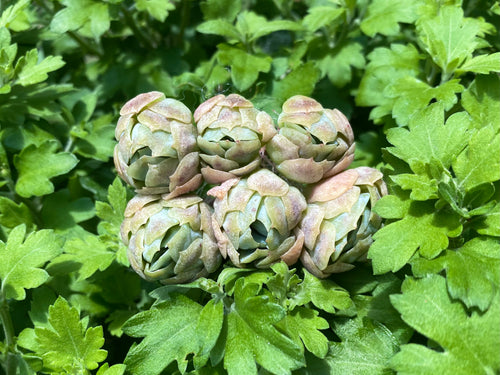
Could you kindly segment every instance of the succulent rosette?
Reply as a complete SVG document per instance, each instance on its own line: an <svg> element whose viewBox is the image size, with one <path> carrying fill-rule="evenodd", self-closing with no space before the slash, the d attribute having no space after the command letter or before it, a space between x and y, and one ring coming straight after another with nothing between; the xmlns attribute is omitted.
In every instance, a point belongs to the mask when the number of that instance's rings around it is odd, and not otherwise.
<svg viewBox="0 0 500 375"><path fill-rule="evenodd" d="M376 201L388 192L382 177L382 173L375 169L364 167L353 169L347 170L324 180L312 187L307 197L308 206L304 216L299 225L304 234L304 250L301 256L301 261L307 270L318 277L324 278L333 273L343 272L354 268L353 262L366 260L366 254L372 242L372 235L382 226L382 220L372 209Z"/></svg>
<svg viewBox="0 0 500 375"><path fill-rule="evenodd" d="M161 92L154 91L138 95L129 101L121 108L120 115L115 132L115 136L119 143L115 146L114 160L117 171L121 178L133 187L141 194L157 194L170 193L171 197L189 192L200 186L202 180L199 168L199 155L196 142L196 129L192 121L192 113L184 104L177 100L165 97Z"/></svg>
<svg viewBox="0 0 500 375"><path fill-rule="evenodd" d="M137 195L129 201L125 211L125 218L121 227L121 234L123 242L128 246L128 258L133 269L143 278L150 281L159 281L165 284L189 282L208 275L219 267L222 259L213 232L211 224L211 209L199 196L189 195L169 199L164 195Z"/></svg>
<svg viewBox="0 0 500 375"><path fill-rule="evenodd" d="M282 112L278 118L278 124L279 132L268 143L266 147L267 154L279 173L290 181L306 184L315 183L326 177L332 176L346 169L353 162L355 148L353 132L347 118L337 109L325 109L314 99L296 94L285 102L282 107Z"/></svg>
<svg viewBox="0 0 500 375"><path fill-rule="evenodd" d="M198 132L197 142L200 149L200 156L204 165L201 171L206 182L218 184L232 178L242 177L259 168L261 159L260 154L261 148L277 133L271 118L266 112L257 110L250 101L237 94L225 96L221 94L213 97L201 104L194 112L194 119L196 123Z"/></svg>
<svg viewBox="0 0 500 375"><path fill-rule="evenodd" d="M267 169L262 169L253 173L246 179L230 179L218 186L211 189L208 194L216 197L214 204L213 224L214 232L220 250L224 258L228 257L233 264L238 267L252 266L258 268L268 268L274 263L282 260L290 266L298 260L303 248L304 234L297 226L307 206L306 201L301 192Z"/></svg>

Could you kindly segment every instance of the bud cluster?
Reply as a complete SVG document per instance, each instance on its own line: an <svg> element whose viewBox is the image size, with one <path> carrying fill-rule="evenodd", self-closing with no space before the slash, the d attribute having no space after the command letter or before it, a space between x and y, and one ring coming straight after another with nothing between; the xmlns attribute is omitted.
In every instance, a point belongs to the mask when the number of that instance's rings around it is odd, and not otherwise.
<svg viewBox="0 0 500 375"><path fill-rule="evenodd" d="M300 261L308 271L319 277L324 277L353 268L356 261L364 261L372 236L383 223L371 208L387 191L380 172L367 166L347 170L354 158L354 136L347 118L338 110L325 109L313 98L297 95L285 102L276 124L268 113L255 109L251 102L237 94L215 96L204 102L192 113L184 104L159 92L155 91L138 95L123 106L116 129L115 166L120 177L136 190L137 195L128 203L122 228L122 239L127 246L130 263L136 272L147 280L174 283L190 282L216 271L225 261L237 267L267 268L282 260L290 266ZM205 186L210 187L204 200L197 193Z"/></svg>

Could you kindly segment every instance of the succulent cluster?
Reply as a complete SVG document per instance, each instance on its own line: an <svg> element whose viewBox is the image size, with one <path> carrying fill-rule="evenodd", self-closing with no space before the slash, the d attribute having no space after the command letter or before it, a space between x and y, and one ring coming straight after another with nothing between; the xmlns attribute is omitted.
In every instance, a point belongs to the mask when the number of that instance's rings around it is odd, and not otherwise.
<svg viewBox="0 0 500 375"><path fill-rule="evenodd" d="M315 99L298 95L286 100L276 125L268 114L255 108L251 102L237 94L215 96L201 104L193 114L184 104L155 91L138 95L123 106L116 130L115 166L121 178L136 189L137 195L128 203L121 231L122 239L128 247L129 260L135 271L145 279L171 283L189 282L216 271L224 260L237 267L267 268L281 260L291 266L300 260L308 271L321 278L353 268L353 262L365 260L372 236L381 225L381 219L372 210L374 203L387 192L380 171L365 166L347 170L354 157L354 136L349 122L340 111L323 108ZM203 197L198 194L204 185L210 188Z"/></svg>

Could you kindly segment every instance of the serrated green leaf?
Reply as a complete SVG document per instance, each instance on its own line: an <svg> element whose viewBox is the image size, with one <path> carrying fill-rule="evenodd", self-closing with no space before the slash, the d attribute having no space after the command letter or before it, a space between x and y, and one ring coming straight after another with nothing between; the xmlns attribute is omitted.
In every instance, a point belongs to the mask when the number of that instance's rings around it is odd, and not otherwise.
<svg viewBox="0 0 500 375"><path fill-rule="evenodd" d="M107 356L107 352L101 348L104 343L102 326L87 328L87 319L80 320L79 313L76 308L70 306L63 297L59 297L52 306L49 307L49 314L48 319L50 327L35 327L34 332L36 336L36 347L27 349L35 349L37 354L43 359L44 366L58 372L82 372L86 370L92 370L98 368L98 363L104 360Z"/></svg>
<svg viewBox="0 0 500 375"><path fill-rule="evenodd" d="M500 368L500 355L497 349L500 345L500 300L497 295L489 309L483 315L476 312L469 315L460 301L453 301L448 294L445 278L437 275L433 275L425 278L416 280L409 277L402 285L402 295L393 295L391 299L392 303L401 314L404 321L425 336L431 339L445 350L440 352L418 344L403 345L400 352L391 359L390 365L401 374L422 374L436 371L443 374L496 373Z"/></svg>
<svg viewBox="0 0 500 375"><path fill-rule="evenodd" d="M197 353L206 349L200 347L199 335L203 335L206 333L197 331L199 318L202 311L202 306L183 295L172 295L170 300L157 303L150 309L139 313L128 320L123 329L126 334L133 337L145 337L140 343L130 349L124 362L131 373L147 373L152 375L159 374L171 363L175 360L181 373L185 373L188 363L188 356L192 353Z"/></svg>
<svg viewBox="0 0 500 375"><path fill-rule="evenodd" d="M332 342L327 360L330 365L330 374L338 375L345 374L363 375L380 374L390 374L391 372L387 365L388 360L394 355L398 349L398 341L385 326L377 322L373 322L366 318L361 321L350 319L340 319L333 322L333 329L342 342Z"/></svg>
<svg viewBox="0 0 500 375"><path fill-rule="evenodd" d="M455 71L472 53L478 47L477 36L481 30L479 22L474 19L464 17L462 8L450 5L446 5L439 8L437 16L430 18L421 18L417 24L417 29L419 37L425 49L436 64L443 70L444 74L448 75Z"/></svg>
<svg viewBox="0 0 500 375"><path fill-rule="evenodd" d="M402 268L417 251L423 256L432 259L448 247L449 237L455 237L461 233L462 229L458 215L446 212L436 212L432 202L411 202L407 208L396 200L390 198L385 200L391 204L400 205L401 220L390 223L379 230L373 237L375 241L371 246L368 253L368 258L372 260L375 275L391 271L395 272ZM383 211L376 208L376 212L382 215Z"/></svg>
<svg viewBox="0 0 500 375"><path fill-rule="evenodd" d="M496 129L500 129L500 78L495 74L485 76L477 76L470 86L462 94L462 100L461 104L474 120L474 127L479 129L483 127L492 126Z"/></svg>
<svg viewBox="0 0 500 375"><path fill-rule="evenodd" d="M33 144L23 149L19 154L14 157L14 164L19 174L16 184L16 192L23 197L40 196L52 193L54 191L54 187L50 180L53 177L65 174L75 167L78 162L77 158L72 154L68 152L57 152L59 145L56 141L48 140L38 147Z"/></svg>
<svg viewBox="0 0 500 375"><path fill-rule="evenodd" d="M398 174L400 175L390 176L391 180L393 181L403 189L406 190L411 190L410 199L420 201L425 201L431 199L438 199L438 185L436 179L430 179L427 175L407 174Z"/></svg>
<svg viewBox="0 0 500 375"><path fill-rule="evenodd" d="M60 56L48 56L39 62L38 52L35 48L26 53L26 55L20 59L16 65L16 70L18 73L18 83L23 86L31 85L45 81L48 77L48 73L56 70L62 67L65 63Z"/></svg>
<svg viewBox="0 0 500 375"><path fill-rule="evenodd" d="M0 225L4 226L8 228L13 228L21 224L25 224L30 231L34 223L33 222L33 216L31 212L27 206L22 202L18 204L6 197L0 196Z"/></svg>
<svg viewBox="0 0 500 375"><path fill-rule="evenodd" d="M335 313L336 309L341 310L349 308L352 304L349 294L347 291L332 281L327 279L319 279L304 269L304 279L298 286L294 296L290 300L290 306L292 310L297 306L301 306L311 302L318 308L330 313Z"/></svg>
<svg viewBox="0 0 500 375"><path fill-rule="evenodd" d="M448 250L441 256L432 260L426 260L418 257L412 264L412 268L415 275L420 277L429 272L438 273L442 270L446 269L448 291L452 297L463 301L468 308L476 306L482 311L486 311L489 307L497 293L499 289L500 279L500 244L496 240L485 237L478 237L469 241L460 248L455 250Z"/></svg>
<svg viewBox="0 0 500 375"><path fill-rule="evenodd" d="M417 18L417 10L418 2L414 1L404 1L404 2L389 0L374 0L369 3L366 15L360 25L361 30L367 35L371 37L375 36L378 33L389 36L396 35L400 32L400 27L399 23L413 23Z"/></svg>
<svg viewBox="0 0 500 375"><path fill-rule="evenodd" d="M328 351L328 340L324 334L319 331L329 328L329 325L327 321L319 316L319 312L316 310L304 307L296 307L295 309L287 313L284 319L276 325L285 332L300 347L305 346L305 348L319 358L324 358Z"/></svg>
<svg viewBox="0 0 500 375"><path fill-rule="evenodd" d="M105 244L99 239L99 237L87 232L84 238L73 237L68 239L64 245L64 253L59 256L52 261L50 265L56 267L61 264L70 263L76 264L78 275L77 281L86 279L93 275L95 272L104 270L110 266L117 255L113 252L109 251Z"/></svg>
<svg viewBox="0 0 500 375"><path fill-rule="evenodd" d="M500 159L498 156L498 151L500 148L500 133L496 132L492 127L484 127L473 134L470 139L468 147L460 154L452 164L455 173L459 182L459 187L463 188L467 191L482 184L496 181L500 179Z"/></svg>
<svg viewBox="0 0 500 375"><path fill-rule="evenodd" d="M397 80L392 84L386 87L384 91L384 95L395 100L392 111L392 116L401 127L407 125L411 118L420 111L425 109L432 100L442 104L445 110L449 110L452 106L458 102L457 94L463 91L464 87L460 84L458 79L448 81L436 87L432 87L417 78L407 76Z"/></svg>
<svg viewBox="0 0 500 375"><path fill-rule="evenodd" d="M0 267L1 293L5 298L10 299L23 300L26 296L25 289L36 288L45 282L49 277L48 273L40 267L61 253L61 248L58 240L53 231L46 229L30 233L25 239L26 231L26 226L22 224L12 230L6 243L0 241Z"/></svg>
<svg viewBox="0 0 500 375"><path fill-rule="evenodd" d="M85 157L94 159L105 162L109 160L113 155L114 148L116 144L114 137L115 125L111 123L111 116L107 115L85 124L85 131L73 135L77 138L74 144L74 152Z"/></svg>
<svg viewBox="0 0 500 375"><path fill-rule="evenodd" d="M110 25L110 20L109 7L107 3L90 0L62 0L65 7L57 12L52 19L50 26L51 31L62 34L68 31L77 31L85 36L97 39L109 29Z"/></svg>
<svg viewBox="0 0 500 375"><path fill-rule="evenodd" d="M246 43L250 43L263 36L282 30L297 30L301 29L301 24L290 20L267 20L265 17L261 16L254 12L250 11L244 11L237 16L236 28L241 36L243 36L242 42Z"/></svg>
<svg viewBox="0 0 500 375"><path fill-rule="evenodd" d="M472 224L472 228L473 228L480 234L484 235L500 237L500 227L498 224L500 221L500 202L497 202L495 205L488 213L484 214L477 220Z"/></svg>
<svg viewBox="0 0 500 375"><path fill-rule="evenodd" d="M134 0L138 11L145 11L151 15L152 17L161 22L164 22L168 15L170 11L175 10L175 5L171 1L159 0Z"/></svg>
<svg viewBox="0 0 500 375"><path fill-rule="evenodd" d="M215 345L220 334L222 328L224 317L224 305L222 300L211 299L203 308L199 316L196 331L199 332L203 332L203 335L199 336L200 344L200 352L195 354L194 361L194 367L197 369L202 368L206 363L209 358L211 350Z"/></svg>
<svg viewBox="0 0 500 375"><path fill-rule="evenodd" d="M500 72L500 52L499 52L488 55L480 55L472 58L464 62L457 71L457 73L461 73L470 72L481 74L488 74L491 72Z"/></svg>
<svg viewBox="0 0 500 375"><path fill-rule="evenodd" d="M311 61L299 66L288 74L281 80L273 82L272 95L275 99L282 103L287 99L294 95L311 95L317 82L320 77L320 72L317 67L316 68Z"/></svg>
<svg viewBox="0 0 500 375"><path fill-rule="evenodd" d="M411 121L409 129L401 128L395 128L388 130L387 139L394 147L389 147L387 151L410 164L411 160L417 160L423 163L431 164L433 158L440 161L444 168L448 168L467 144L468 137L466 124L450 119L444 125L444 115L443 106L439 105L433 105L428 107Z"/></svg>
<svg viewBox="0 0 500 375"><path fill-rule="evenodd" d="M206 34L213 34L225 37L229 40L241 40L242 38L235 26L229 21L222 19L212 19L214 20L209 20L202 23L195 29L199 32Z"/></svg>
<svg viewBox="0 0 500 375"><path fill-rule="evenodd" d="M358 89L356 97L356 103L361 106L376 106L370 115L371 119L377 119L390 114L395 101L395 98L390 98L380 94L388 86L400 78L407 77L415 77L419 74L420 70L419 62L422 58L417 49L413 44L404 45L400 44L391 44L390 48L383 47L375 48L368 56L369 62Z"/></svg>
<svg viewBox="0 0 500 375"><path fill-rule="evenodd" d="M28 0L21 0L10 6L3 10L0 19L0 28L4 27L10 29L14 31L22 31L28 29L30 25L26 12L26 9L31 2Z"/></svg>
<svg viewBox="0 0 500 375"><path fill-rule="evenodd" d="M350 42L343 46L334 54L328 54L326 57L319 61L318 65L323 75L327 75L331 82L338 87L343 87L352 80L352 68L362 69L365 65L365 60L363 51L363 47L360 43L354 42Z"/></svg>
<svg viewBox="0 0 500 375"><path fill-rule="evenodd" d="M113 233L119 233L119 229L124 218L124 214L127 203L127 190L120 178L116 177L113 182L108 188L107 198L109 203L98 201L96 203L96 215L102 220L110 224L113 228ZM105 228L109 230L109 227Z"/></svg>
<svg viewBox="0 0 500 375"><path fill-rule="evenodd" d="M302 22L305 28L310 31L315 32L321 28L330 26L336 22L339 18L343 16L345 12L345 8L340 7L326 6L315 6L308 9L308 14L304 17Z"/></svg>
<svg viewBox="0 0 500 375"><path fill-rule="evenodd" d="M234 302L227 316L227 335L225 339L225 346L224 367L230 375L236 375L257 374L257 363L271 373L289 373L294 369L300 368L305 364L301 349L296 343L276 329L275 324L285 317L285 310L280 306L269 301L268 297L256 294L259 288L258 284L245 284L241 278L236 283L234 295Z"/></svg>
<svg viewBox="0 0 500 375"><path fill-rule="evenodd" d="M231 70L231 77L236 88L241 91L248 89L257 79L260 72L268 72L271 68L271 63L272 59L268 56L252 55L238 48L232 47L221 43L218 47L217 57L220 64L230 66Z"/></svg>
<svg viewBox="0 0 500 375"><path fill-rule="evenodd" d="M107 362L106 364L101 365L99 369L96 374L97 375L121 375L125 373L126 367L124 364L116 364L110 367Z"/></svg>

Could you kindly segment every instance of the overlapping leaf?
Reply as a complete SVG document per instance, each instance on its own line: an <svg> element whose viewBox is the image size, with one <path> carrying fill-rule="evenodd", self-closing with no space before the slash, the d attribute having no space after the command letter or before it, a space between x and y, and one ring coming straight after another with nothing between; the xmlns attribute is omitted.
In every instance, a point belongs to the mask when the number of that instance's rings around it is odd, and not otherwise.
<svg viewBox="0 0 500 375"><path fill-rule="evenodd" d="M500 344L500 300L497 295L488 311L482 314L476 312L468 313L461 302L450 299L446 285L446 280L441 276L433 275L419 280L409 278L403 283L401 295L394 295L391 299L393 304L401 314L404 321L425 336L431 339L441 347L443 351L437 350L418 344L403 345L400 351L390 360L391 367L402 374L428 373L436 371L445 374L496 373L500 368L500 355L498 351Z"/></svg>

